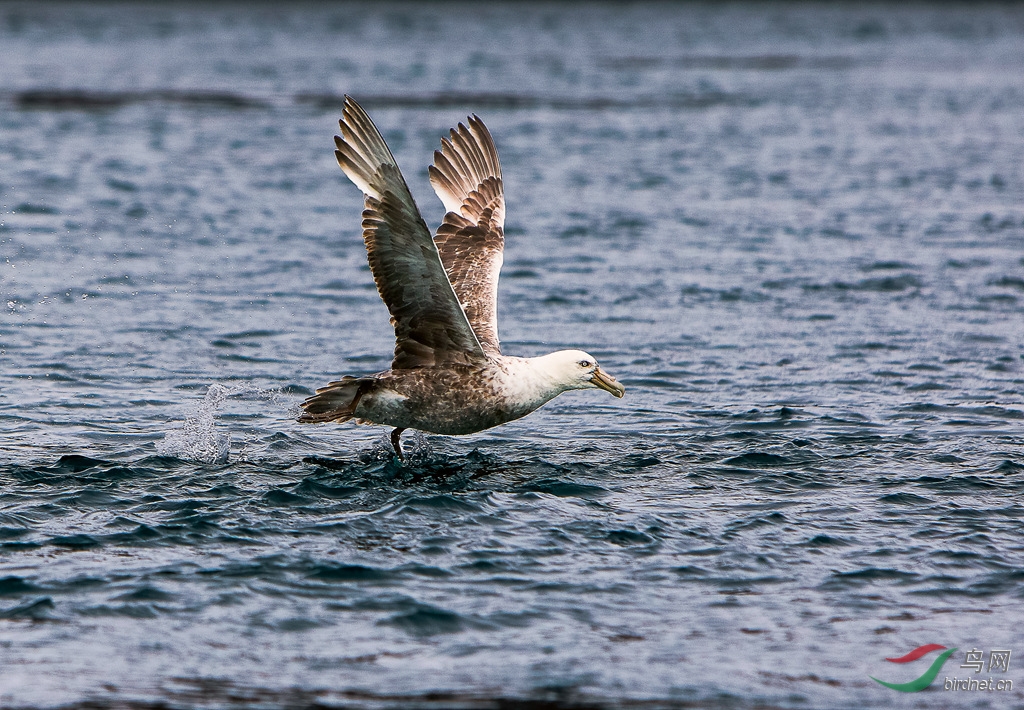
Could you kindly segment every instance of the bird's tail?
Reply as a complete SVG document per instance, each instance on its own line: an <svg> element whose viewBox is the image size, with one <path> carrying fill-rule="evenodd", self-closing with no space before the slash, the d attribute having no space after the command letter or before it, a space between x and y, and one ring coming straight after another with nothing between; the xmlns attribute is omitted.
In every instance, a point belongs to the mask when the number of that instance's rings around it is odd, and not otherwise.
<svg viewBox="0 0 1024 710"><path fill-rule="evenodd" d="M370 390L374 380L370 378L357 378L345 375L341 380L329 383L327 386L317 389L316 394L306 399L301 405L304 411L297 420L301 423L343 422L352 418L361 397Z"/></svg>

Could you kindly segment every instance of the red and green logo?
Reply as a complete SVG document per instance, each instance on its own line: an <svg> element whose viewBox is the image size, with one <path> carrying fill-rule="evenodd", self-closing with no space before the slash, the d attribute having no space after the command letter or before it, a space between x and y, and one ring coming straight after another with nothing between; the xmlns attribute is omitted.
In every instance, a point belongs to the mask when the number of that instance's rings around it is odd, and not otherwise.
<svg viewBox="0 0 1024 710"><path fill-rule="evenodd" d="M914 662L936 650L944 650L931 664L929 668L919 677L906 683L892 683L880 680L872 676L871 679L883 686L901 692L918 692L925 689L934 681L945 662L956 652L957 648L948 649L944 646L937 644L928 644L919 647L898 658L885 658L886 661L900 664Z"/></svg>

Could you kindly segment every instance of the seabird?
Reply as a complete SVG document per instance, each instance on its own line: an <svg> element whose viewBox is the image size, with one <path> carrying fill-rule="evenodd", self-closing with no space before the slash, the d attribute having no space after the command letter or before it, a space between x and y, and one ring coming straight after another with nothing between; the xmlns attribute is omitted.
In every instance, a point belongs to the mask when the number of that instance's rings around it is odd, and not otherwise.
<svg viewBox="0 0 1024 710"><path fill-rule="evenodd" d="M502 355L497 332L497 284L503 259L505 206L499 160L490 132L476 115L451 130L429 169L429 180L448 213L432 238L389 148L366 112L346 95L335 154L340 167L366 198L361 224L370 268L380 296L389 310L397 339L391 369L367 376L346 376L321 388L302 403L301 423L350 421L392 426L391 441L399 460L403 457L399 436L408 428L444 435L462 435L477 432L523 417L566 390L600 388L622 398L625 388L599 367L594 357L580 350L563 350L532 359Z"/></svg>

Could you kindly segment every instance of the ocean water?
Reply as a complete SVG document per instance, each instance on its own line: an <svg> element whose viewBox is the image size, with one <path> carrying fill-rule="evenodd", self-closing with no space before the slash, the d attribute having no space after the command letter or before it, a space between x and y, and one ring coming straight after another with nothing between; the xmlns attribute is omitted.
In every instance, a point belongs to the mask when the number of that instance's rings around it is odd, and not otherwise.
<svg viewBox="0 0 1024 710"><path fill-rule="evenodd" d="M705 708L1024 707L1024 12L1015 5L637 4L176 4L4 2L0 17L0 707ZM628 387L622 401L599 391L567 393L526 419L466 438L406 435L410 461L395 462L379 427L297 425L296 404L331 378L386 369L394 343L386 312L373 287L359 233L360 195L335 165L331 143L346 92L365 105L389 142L430 225L443 213L425 177L440 136L471 112L487 122L501 154L509 213L499 311L504 352L523 356L580 346ZM898 693L871 680L910 681L935 657L900 666L884 661L928 643L960 648L923 693ZM1012 679L1012 691L943 691L945 677ZM961 668L970 650L1012 650L1008 671Z"/></svg>

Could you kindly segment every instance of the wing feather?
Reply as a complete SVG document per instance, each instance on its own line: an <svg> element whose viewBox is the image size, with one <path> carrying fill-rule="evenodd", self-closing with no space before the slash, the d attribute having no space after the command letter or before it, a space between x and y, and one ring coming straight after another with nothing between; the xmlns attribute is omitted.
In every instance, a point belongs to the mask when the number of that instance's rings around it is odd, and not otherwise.
<svg viewBox="0 0 1024 710"><path fill-rule="evenodd" d="M504 195L499 160L491 135L480 119L474 115L450 131L450 136L442 139L442 150L434 152L434 163L429 169L430 183L448 211L434 238L449 280L484 351L490 355L501 354L497 328L497 285L503 258Z"/></svg>
<svg viewBox="0 0 1024 710"><path fill-rule="evenodd" d="M337 161L342 170L365 194L362 228L369 264L379 293L389 310L396 335L395 353L392 368L401 369L483 359L485 355L442 263L438 248L420 214L397 165L384 140L366 113L351 97L346 97L340 125L342 136L335 136Z"/></svg>

